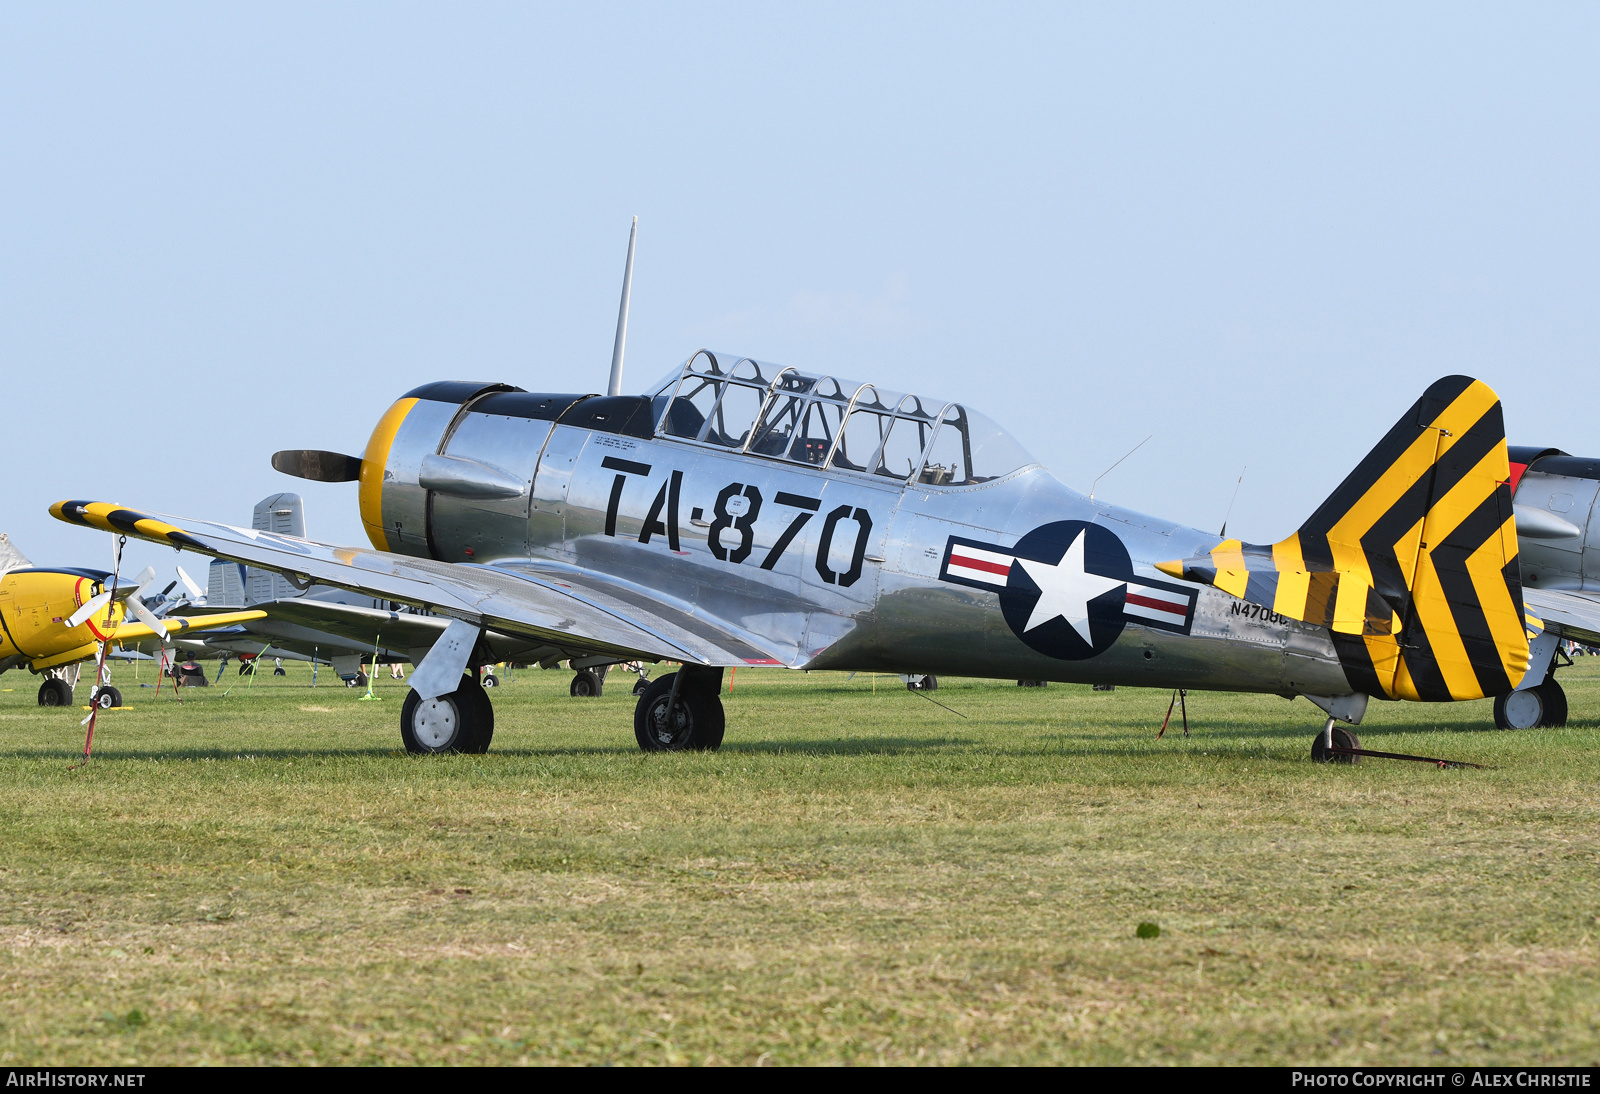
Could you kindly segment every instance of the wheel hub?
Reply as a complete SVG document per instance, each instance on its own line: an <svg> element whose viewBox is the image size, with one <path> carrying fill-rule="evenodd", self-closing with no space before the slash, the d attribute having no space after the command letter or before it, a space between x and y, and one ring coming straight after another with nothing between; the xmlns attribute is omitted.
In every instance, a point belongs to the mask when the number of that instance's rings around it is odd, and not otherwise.
<svg viewBox="0 0 1600 1094"><path fill-rule="evenodd" d="M460 723L459 714L453 702L443 697L421 700L417 706L413 718L413 729L418 742L433 750L441 750L450 746L458 732Z"/></svg>
<svg viewBox="0 0 1600 1094"><path fill-rule="evenodd" d="M1526 729L1536 727L1543 712L1543 704L1535 688L1522 691L1514 692L1507 698L1504 709L1507 721L1516 729Z"/></svg>
<svg viewBox="0 0 1600 1094"><path fill-rule="evenodd" d="M668 706L671 697L664 697L656 709L652 720L655 727L656 738L665 747L670 747L686 735L688 716L687 711L681 699L669 717Z"/></svg>

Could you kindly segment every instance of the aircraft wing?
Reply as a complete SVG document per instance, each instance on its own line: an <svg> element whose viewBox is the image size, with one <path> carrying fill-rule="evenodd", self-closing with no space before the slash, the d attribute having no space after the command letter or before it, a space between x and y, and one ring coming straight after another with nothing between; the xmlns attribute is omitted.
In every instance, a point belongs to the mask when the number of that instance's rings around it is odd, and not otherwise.
<svg viewBox="0 0 1600 1094"><path fill-rule="evenodd" d="M1547 628L1554 630L1563 637L1592 645L1600 645L1600 598L1588 593L1532 589L1524 586L1523 597L1530 610L1544 622Z"/></svg>
<svg viewBox="0 0 1600 1094"><path fill-rule="evenodd" d="M135 511L107 503L70 500L56 503L50 510L58 519L279 572L302 586L315 582L407 604L568 650L617 656L621 659L669 660L716 666L773 663L779 659L750 637L695 612L691 606L676 607L583 570L444 563L361 548L340 547L273 533ZM327 617L306 625L327 628Z"/></svg>
<svg viewBox="0 0 1600 1094"><path fill-rule="evenodd" d="M252 609L201 616L169 616L162 619L170 637L181 637L189 633L231 626L265 617L265 611ZM124 622L115 627L110 636L110 641L116 644L125 644L155 637L157 632L145 624Z"/></svg>

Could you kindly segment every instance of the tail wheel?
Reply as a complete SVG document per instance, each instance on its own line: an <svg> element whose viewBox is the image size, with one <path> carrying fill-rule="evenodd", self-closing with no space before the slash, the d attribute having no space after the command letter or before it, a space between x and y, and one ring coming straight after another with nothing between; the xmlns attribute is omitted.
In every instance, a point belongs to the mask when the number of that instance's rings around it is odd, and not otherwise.
<svg viewBox="0 0 1600 1094"><path fill-rule="evenodd" d="M1319 732L1314 740L1312 748L1312 758L1314 762L1353 764L1359 762L1360 757L1329 752L1324 742L1325 732ZM1360 749L1360 742L1356 735L1344 727L1335 725L1332 730L1332 741L1334 749Z"/></svg>
<svg viewBox="0 0 1600 1094"><path fill-rule="evenodd" d="M70 705L72 697L71 690L64 681L56 678L46 679L41 685L38 694L38 702L39 706L53 707Z"/></svg>
<svg viewBox="0 0 1600 1094"><path fill-rule="evenodd" d="M708 687L687 681L680 689L669 716L668 708L677 672L651 681L636 705L635 716L636 740L643 751L716 750L722 742L725 728L725 717L717 686Z"/></svg>
<svg viewBox="0 0 1600 1094"><path fill-rule="evenodd" d="M592 669L584 669L578 671L575 675L569 689L572 697L584 698L589 697L598 697L602 694L603 686L602 677Z"/></svg>
<svg viewBox="0 0 1600 1094"><path fill-rule="evenodd" d="M409 691L401 712L401 736L407 751L413 754L432 755L447 753L483 753L488 749L493 733L493 707L476 682L464 677L462 685L454 692L431 699L423 699L414 691Z"/></svg>

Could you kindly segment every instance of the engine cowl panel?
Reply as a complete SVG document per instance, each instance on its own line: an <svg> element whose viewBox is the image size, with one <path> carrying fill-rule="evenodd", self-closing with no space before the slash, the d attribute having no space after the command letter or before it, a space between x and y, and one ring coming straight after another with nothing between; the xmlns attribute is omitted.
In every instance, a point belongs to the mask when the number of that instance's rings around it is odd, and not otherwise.
<svg viewBox="0 0 1600 1094"><path fill-rule="evenodd" d="M423 385L397 400L375 428L362 461L361 514L370 541L380 550L450 562L485 562L500 558L527 558L532 551L531 508L538 505L534 483L547 441L557 423L603 432L649 437L653 421L648 397L533 393L502 384L446 381Z"/></svg>
<svg viewBox="0 0 1600 1094"><path fill-rule="evenodd" d="M1557 449L1512 447L1510 453L1514 476L1519 466L1525 468L1517 479L1514 500L1517 516L1520 566L1523 584L1528 588L1572 591L1600 589L1600 493L1600 459L1573 457Z"/></svg>

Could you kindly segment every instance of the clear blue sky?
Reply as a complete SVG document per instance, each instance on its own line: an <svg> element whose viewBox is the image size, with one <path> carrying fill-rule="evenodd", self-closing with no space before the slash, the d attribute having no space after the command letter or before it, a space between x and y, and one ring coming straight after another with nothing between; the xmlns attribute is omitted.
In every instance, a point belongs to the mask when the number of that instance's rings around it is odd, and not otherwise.
<svg viewBox="0 0 1600 1094"><path fill-rule="evenodd" d="M430 378L483 378L551 391L604 388L629 216L641 216L626 389L637 390L702 344L973 403L1006 425L1063 480L1079 489L1147 433L1156 438L1100 485L1109 500L1212 529L1219 524L1241 466L1250 465L1229 530L1263 541L1291 532L1429 382L1452 371L1479 376L1502 393L1513 440L1598 455L1600 8L1593 5L893 5L475 4L13 5L0 7L0 354L6 442L0 525L37 562L102 565L107 539L51 521L45 507L70 496L241 523L266 493L299 489L314 538L361 543L353 487L304 484L269 469L275 448L317 446L356 453L391 399ZM144 546L133 557L171 569L173 554Z"/></svg>

